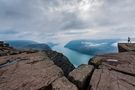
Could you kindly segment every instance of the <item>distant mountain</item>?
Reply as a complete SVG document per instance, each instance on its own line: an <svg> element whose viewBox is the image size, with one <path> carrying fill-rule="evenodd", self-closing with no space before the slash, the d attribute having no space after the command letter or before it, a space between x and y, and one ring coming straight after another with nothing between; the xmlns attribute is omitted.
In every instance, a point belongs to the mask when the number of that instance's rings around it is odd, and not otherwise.
<svg viewBox="0 0 135 90"><path fill-rule="evenodd" d="M70 41L67 45L66 43L65 47L78 52L85 54L92 55L103 54L117 52L117 41L119 40L111 39L105 39L101 40L76 40Z"/></svg>
<svg viewBox="0 0 135 90"><path fill-rule="evenodd" d="M10 46L14 47L18 49L22 48L27 45L34 44L39 44L37 42L28 40L12 40L8 41L4 41L10 44Z"/></svg>
<svg viewBox="0 0 135 90"><path fill-rule="evenodd" d="M40 50L51 50L51 48L46 44L42 43L42 44L34 41L24 40L12 40L14 41L10 40L12 41L4 41L10 44L10 46L14 47L18 49L27 49Z"/></svg>
<svg viewBox="0 0 135 90"><path fill-rule="evenodd" d="M27 49L38 50L42 51L43 50L51 50L51 48L46 44L31 44L24 46L23 49Z"/></svg>

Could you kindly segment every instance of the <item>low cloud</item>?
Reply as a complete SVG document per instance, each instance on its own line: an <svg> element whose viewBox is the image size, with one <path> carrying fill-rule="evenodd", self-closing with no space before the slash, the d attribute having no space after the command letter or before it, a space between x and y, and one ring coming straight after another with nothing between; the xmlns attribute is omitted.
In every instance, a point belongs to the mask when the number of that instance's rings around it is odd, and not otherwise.
<svg viewBox="0 0 135 90"><path fill-rule="evenodd" d="M43 42L54 41L69 41L73 39L95 39L114 38L126 38L129 36L134 37L135 27L134 22L135 24L135 4L134 6L135 1L133 0L79 0L0 0L0 37L2 40L13 39L11 40L21 39L34 40Z"/></svg>

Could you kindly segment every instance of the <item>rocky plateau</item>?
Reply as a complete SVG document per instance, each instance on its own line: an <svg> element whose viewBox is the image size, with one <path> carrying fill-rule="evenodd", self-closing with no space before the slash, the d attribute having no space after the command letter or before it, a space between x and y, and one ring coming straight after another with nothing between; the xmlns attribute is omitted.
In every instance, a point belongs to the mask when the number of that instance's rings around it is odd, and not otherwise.
<svg viewBox="0 0 135 90"><path fill-rule="evenodd" d="M134 53L135 48L135 44L133 43L119 43L118 45L119 53L115 53L102 55L98 55L89 60L88 64L83 64L75 68L68 59L67 57L66 57L62 54L55 51L50 50L46 51L30 50L25 51L23 50L18 50L5 43L1 41L0 44L0 90L135 90L135 51Z"/></svg>

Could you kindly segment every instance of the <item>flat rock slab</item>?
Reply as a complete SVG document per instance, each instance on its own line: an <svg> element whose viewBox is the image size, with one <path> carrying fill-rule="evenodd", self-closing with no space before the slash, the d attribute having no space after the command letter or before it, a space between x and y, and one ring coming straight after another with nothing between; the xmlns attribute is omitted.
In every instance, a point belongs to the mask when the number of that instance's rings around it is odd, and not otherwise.
<svg viewBox="0 0 135 90"><path fill-rule="evenodd" d="M17 61L21 60L20 61L24 60L28 60L29 58L28 57L29 55L23 53L21 54L14 55L6 56L1 56L0 59L0 67L4 66L5 64Z"/></svg>
<svg viewBox="0 0 135 90"><path fill-rule="evenodd" d="M52 83L52 90L78 90L78 88L65 77L63 77L56 80L56 81Z"/></svg>
<svg viewBox="0 0 135 90"><path fill-rule="evenodd" d="M119 52L124 52L131 51L135 51L135 43L118 43L118 48Z"/></svg>
<svg viewBox="0 0 135 90"><path fill-rule="evenodd" d="M11 57L10 56L4 57L0 57L0 59L4 58L7 59L11 59L13 60L17 58L19 59L21 59L16 62L10 64L0 68L0 90L50 90L48 89L50 85L50 84L56 80L57 79L63 76L63 73L61 69L55 65L54 64L44 53L34 53L32 54L28 54L20 55L15 55ZM24 59L25 57L25 61Z"/></svg>
<svg viewBox="0 0 135 90"><path fill-rule="evenodd" d="M100 67L105 66L107 67L105 68L111 68L117 70L122 71L126 73L130 73L134 75L135 75L135 52L123 52L125 53L111 54L98 56L91 61L92 63L96 64L100 62L100 66L99 64Z"/></svg>
<svg viewBox="0 0 135 90"><path fill-rule="evenodd" d="M93 76L92 74L92 78L90 82L90 83L89 87L90 86L89 90L135 90L135 77L128 75L118 72L112 70L104 69L96 69L94 72Z"/></svg>
<svg viewBox="0 0 135 90"><path fill-rule="evenodd" d="M92 59L94 60L90 61L93 63L91 64L97 64L98 62L99 66L98 69L95 70L92 76L89 87L89 90L135 90L135 52L123 52L125 53L111 54L98 56Z"/></svg>
<svg viewBox="0 0 135 90"><path fill-rule="evenodd" d="M91 76L94 69L94 67L90 65L83 65L85 64L81 65L76 69L75 69L71 72L69 73L69 77L70 81L72 81L76 86L77 84L77 86L80 90L84 90L87 86L87 83L89 83L90 76Z"/></svg>

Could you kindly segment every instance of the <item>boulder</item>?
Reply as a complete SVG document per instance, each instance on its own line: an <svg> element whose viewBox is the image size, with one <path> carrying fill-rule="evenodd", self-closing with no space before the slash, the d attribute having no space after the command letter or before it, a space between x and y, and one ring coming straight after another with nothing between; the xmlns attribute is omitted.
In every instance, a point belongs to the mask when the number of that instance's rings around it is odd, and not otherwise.
<svg viewBox="0 0 135 90"><path fill-rule="evenodd" d="M23 54L8 56L0 57L0 61L1 59L10 60L13 62L7 64L4 66L0 68L0 89L3 90L52 90L51 85L54 81L63 76L63 71L50 60L45 53L38 52L38 53L27 54Z"/></svg>
<svg viewBox="0 0 135 90"><path fill-rule="evenodd" d="M126 52L131 51L135 51L135 43L118 43L118 48L119 52Z"/></svg>
<svg viewBox="0 0 135 90"><path fill-rule="evenodd" d="M78 88L65 77L62 77L56 80L52 83L52 90L78 90Z"/></svg>
<svg viewBox="0 0 135 90"><path fill-rule="evenodd" d="M80 90L86 90L87 87L89 83L89 81L94 69L94 67L90 65L86 65L84 64L82 65L81 65L77 68L73 70L73 71L69 73L69 80L75 84L75 86L76 84L79 89Z"/></svg>
<svg viewBox="0 0 135 90"><path fill-rule="evenodd" d="M53 51L49 50L51 51L46 51L46 53L51 60L58 66L63 70L65 76L69 76L68 75L71 71L75 69L74 65L69 61L67 57L62 54L55 51Z"/></svg>
<svg viewBox="0 0 135 90"><path fill-rule="evenodd" d="M89 65L93 65L94 67L98 68L99 64L100 66L102 62L102 57L98 56L94 56L94 57L90 59L88 63Z"/></svg>
<svg viewBox="0 0 135 90"><path fill-rule="evenodd" d="M93 74L90 80L90 82L88 90L135 90L135 52L125 52L123 53L109 54L105 55L101 55L96 58L96 57L92 59L93 60L88 62L91 62L97 65L97 62L100 62L99 67L95 69ZM94 60L95 58L95 62ZM92 63L90 63L88 63L90 64Z"/></svg>

